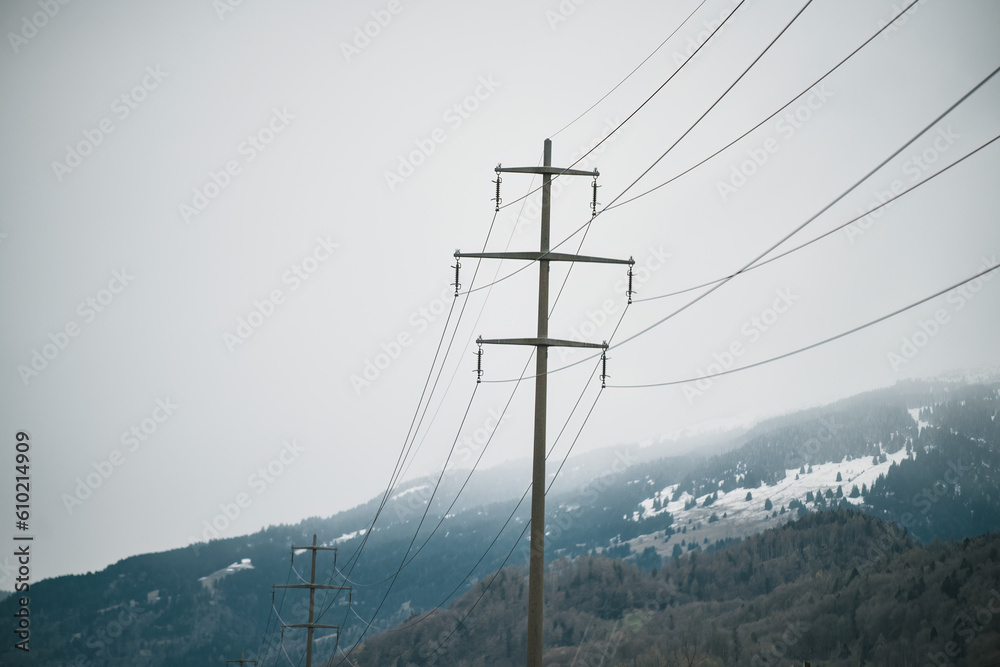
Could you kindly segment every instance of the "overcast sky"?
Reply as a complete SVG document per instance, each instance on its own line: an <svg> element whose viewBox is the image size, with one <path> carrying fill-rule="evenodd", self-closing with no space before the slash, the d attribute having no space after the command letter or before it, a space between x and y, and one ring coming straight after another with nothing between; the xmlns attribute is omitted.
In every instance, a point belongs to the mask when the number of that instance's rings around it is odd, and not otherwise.
<svg viewBox="0 0 1000 667"><path fill-rule="evenodd" d="M187 0L176 2L3 2L0 246L2 479L3 536L13 531L15 433L30 433L32 578L98 570L126 556L188 545L214 520L224 538L349 508L379 493L393 471L452 302L453 251L538 249L537 195L508 206L540 184L529 175L504 174L501 212L494 217L494 167L538 165L545 137L553 139L553 164L566 167L634 112L738 4L730 0L643 2L288 2ZM780 249L809 240L846 222L895 192L919 187L872 217L742 277L608 354L612 386L664 382L764 360L865 323L998 263L997 184L1000 148L993 144L924 186L919 182L1000 134L1000 77L994 78L858 188L852 186L1000 66L1000 4L986 0L925 1L815 87L736 145L658 191L597 216L582 245L583 254L635 258L638 299L716 280L742 267L846 193ZM661 91L576 168L600 170L598 201L606 206L656 163L618 202L662 183L724 146L793 99L900 11L894 0L815 0L718 105L659 162L655 162L713 104L804 5L799 2L747 2ZM700 424L739 423L914 377L999 362L1000 280L994 278L935 300L860 333L783 361L694 385L605 390L577 446L579 450L654 439ZM406 476L439 470L475 388L475 338L534 336L537 268L532 267L469 298L418 441L423 443ZM613 337L625 304L623 267L586 264L575 267L549 323L552 337L621 342L687 303L697 292L632 304ZM455 464L468 466L478 452L474 436L507 401L516 379L528 359L529 348L486 346L483 379L472 402ZM530 455L532 385L523 383L483 465ZM590 219L591 178L564 177L553 198L552 238L559 242ZM551 437L586 386L585 409L600 388L588 360L549 378ZM524 265L483 261L475 287ZM634 74L582 117L693 12L693 17ZM587 356L553 350L551 370ZM477 262L465 260L460 281L467 290ZM553 266L553 298L567 270ZM576 252L581 234L559 249ZM458 299L447 341L466 297Z"/></svg>

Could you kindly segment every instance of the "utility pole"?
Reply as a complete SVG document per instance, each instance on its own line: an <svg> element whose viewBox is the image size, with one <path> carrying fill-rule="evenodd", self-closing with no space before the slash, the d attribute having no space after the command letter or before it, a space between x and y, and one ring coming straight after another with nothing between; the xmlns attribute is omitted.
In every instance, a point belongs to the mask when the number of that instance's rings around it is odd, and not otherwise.
<svg viewBox="0 0 1000 667"><path fill-rule="evenodd" d="M544 139L543 166L503 168L497 165L497 206L499 211L499 182L501 173L542 174L542 203L539 252L462 253L456 250L455 257L529 260L539 262L537 338L504 339L477 339L478 344L528 345L536 347L535 398L531 520L529 570L528 632L527 637L527 667L541 667L543 643L543 583L544 565L546 416L547 396L547 353L550 346L608 349L607 343L590 343L548 338L549 289L549 269L551 261L588 262L630 265L629 276L634 259L623 260L550 252L550 213L552 176L591 176L595 179L593 211L596 215L596 182L599 172L551 167L551 139Z"/></svg>
<svg viewBox="0 0 1000 667"><path fill-rule="evenodd" d="M226 665L233 664L238 664L242 667L245 664L250 664L255 665L257 664L256 660L248 659L244 659L242 650L241 655L239 659L230 660L226 660Z"/></svg>
<svg viewBox="0 0 1000 667"><path fill-rule="evenodd" d="M334 567L336 567L336 547L325 547L317 546L317 537L314 533L312 546L292 546L292 562L294 562L294 555L296 550L311 550L311 563L310 584L277 585L273 588L309 589L310 593L309 598L308 622L304 624L282 624L282 628L307 628L306 667L312 667L313 632L315 628L332 629L339 631L339 626L314 623L314 613L315 593L316 589L329 590L352 590L348 587L315 584L317 551L334 551Z"/></svg>

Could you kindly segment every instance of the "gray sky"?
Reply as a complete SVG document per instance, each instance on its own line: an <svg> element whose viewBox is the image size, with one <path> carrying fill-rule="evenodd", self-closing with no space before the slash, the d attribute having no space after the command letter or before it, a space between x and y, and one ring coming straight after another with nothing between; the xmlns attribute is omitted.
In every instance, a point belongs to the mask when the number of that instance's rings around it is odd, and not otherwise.
<svg viewBox="0 0 1000 667"><path fill-rule="evenodd" d="M555 165L566 166L635 110L736 3L710 0L648 62L593 110L566 127L642 61L697 6L697 2L280 2L10 2L1 7L3 104L0 216L0 302L3 314L0 431L7 440L0 507L13 508L14 436L21 429L31 433L31 533L36 536L32 578L96 570L131 554L185 546L215 522L225 537L349 508L382 491L399 453L448 311L454 249L480 251L493 218L493 167L537 165L545 137L553 137ZM740 268L833 201L1000 65L1000 5L984 0L926 1L777 117L704 165L654 193L597 217L581 252L636 259L639 297L654 296L718 278ZM992 145L871 218L744 276L608 355L612 385L663 382L769 358L869 321L971 275L1000 255L996 178L1000 149ZM655 439L689 426L743 421L913 377L996 363L1000 284L994 277L828 346L754 370L689 386L604 391L578 449ZM623 197L645 192L715 151L785 104L897 14L901 2L816 0L711 113ZM644 172L725 90L802 6L803 2L748 2L672 81L578 168L601 170L599 200L605 206ZM439 469L474 388L474 338L534 335L536 268L470 297L430 411L437 414L407 476ZM788 248L844 223L894 190L906 189L999 134L1000 81L992 79L933 129L781 247ZM574 270L550 322L550 335L599 341L610 337L624 308L621 267L582 265ZM487 465L529 455L532 386L525 382L486 457ZM536 195L497 214L488 248L537 249ZM552 239L560 241L590 219L590 178L565 178L553 200ZM508 400L512 383L483 383L475 394L456 460L467 465L478 451L474 436ZM550 431L554 436L594 367L587 361L550 378ZM612 342L623 340L686 303L696 293L632 304ZM528 349L487 347L484 381L518 377ZM505 174L501 188L505 205L530 191L531 176ZM476 286L522 265L484 261ZM552 351L550 369L585 356ZM461 281L468 288L476 262L465 261ZM553 267L553 295L567 270ZM576 252L579 235L561 249Z"/></svg>

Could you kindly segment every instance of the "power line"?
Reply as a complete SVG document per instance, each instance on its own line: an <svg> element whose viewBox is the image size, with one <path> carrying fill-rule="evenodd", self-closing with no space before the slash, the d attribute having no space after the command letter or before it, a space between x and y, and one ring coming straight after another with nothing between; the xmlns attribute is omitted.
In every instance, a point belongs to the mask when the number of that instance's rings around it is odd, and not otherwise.
<svg viewBox="0 0 1000 667"><path fill-rule="evenodd" d="M1000 67L997 67L974 87L966 93L904 144L816 213L746 264L742 268L671 313L620 342L609 347L610 350L628 343L674 317L743 273L836 204L857 187L893 159L972 95L1000 71ZM594 358L596 354L547 372L551 374L564 370ZM489 381L494 383L514 381L512 379Z"/></svg>
<svg viewBox="0 0 1000 667"><path fill-rule="evenodd" d="M515 516L517 511L532 487L530 482L497 534L476 562L455 588L446 596L444 600L407 627L411 627L427 619L453 596L472 575L494 546ZM546 460L551 456L577 409L599 366L596 365L584 386L576 402L567 417L563 425L545 456ZM576 443L583 428L593 410L593 405L582 423L579 431L568 449L553 478L552 483L557 478ZM611 336L613 338L626 314L624 310ZM528 527L526 526L515 546L519 543ZM547 494L551 487L551 482L545 493Z"/></svg>
<svg viewBox="0 0 1000 667"><path fill-rule="evenodd" d="M431 389L431 394L427 395L427 387L434 373L434 369L454 310L455 301L453 300L434 354L431 365L406 436L404 440L404 444L381 502L358 547L348 560L349 566L348 573L345 577L350 575L357 564L376 523L389 499L392 491L404 470L401 466L406 460L409 451L414 444L410 440L411 433L415 439L426 412L449 353L468 300L466 299L460 312L454 330L436 379ZM497 216L497 211L495 211L483 245L485 249L493 230ZM473 277L473 283L478 272L479 264L478 262ZM330 604L334 603L339 595L339 591ZM424 404L425 394L428 402ZM422 413L420 405L424 405ZM459 287L456 283L456 293Z"/></svg>
<svg viewBox="0 0 1000 667"><path fill-rule="evenodd" d="M700 166L721 153L759 128L793 103L811 90L871 42L916 4L920 0L912 0L909 5L830 69L816 80L778 109L739 136L698 162L664 182L640 194L621 202L604 208L602 212L623 206L649 194L669 184Z"/></svg>
<svg viewBox="0 0 1000 667"><path fill-rule="evenodd" d="M903 191L893 195L859 215L797 246L768 259L754 264L746 269L745 273L763 266L802 249L854 223L891 204L905 195L911 193L983 149L1000 139L1000 134L931 175ZM635 303L646 302L678 295L712 285L723 280L734 277L735 273L697 285L652 297L632 299Z"/></svg>
<svg viewBox="0 0 1000 667"><path fill-rule="evenodd" d="M603 211L609 208L647 174L697 126L725 97L767 52L798 18L814 0L807 0L806 2L784 27L763 50L716 100L712 105L701 114L690 127L675 140L659 158L655 161L613 200ZM571 264L563 280L555 301L557 303L568 281L573 265ZM579 245L578 252L582 247L590 228L589 223ZM596 218L597 213L595 209L593 218ZM594 200L596 203L596 188L595 190ZM555 302L551 308L555 308Z"/></svg>
<svg viewBox="0 0 1000 667"><path fill-rule="evenodd" d="M439 523L420 547L414 555L395 572L389 575L384 579L382 581L370 584L362 584L352 581L349 577L350 572L346 574L338 570L338 573L348 582L355 586L368 587L379 585L388 581L398 574L400 570L412 561L423 549L441 524L440 521ZM455 497L449 509L457 502L458 498L464 490L472 474L478 466L479 461L480 461L485 453L485 450L495 433L497 427L494 427L493 432L476 462L458 493ZM441 402L431 419L428 429L429 429L436 419L439 411L443 404L444 398L449 393L450 389L458 370L458 366L457 366L450 379ZM492 232L496 219L496 212L495 212L486 238L486 242L484 242L484 251ZM472 279L471 283L474 284L479 269L481 264L481 260L476 262L477 264ZM478 322L482 315L482 313L485 308L485 304L489 297L489 291L486 298L483 303L478 316L477 317L476 322ZM458 322L460 322L464 313L464 310L469 299L466 299L460 312ZM507 410L513 397L513 391L511 397L501 414L501 421ZM445 359L442 363L441 369L443 370L444 364L447 363L447 357L451 349L451 343L449 343L448 350L445 355ZM400 476L406 472L414 459L411 457L410 462L403 471ZM452 343L457 332L458 323L457 324L452 336ZM508 239L508 246L513 237L513 229L511 235ZM423 441L423 437L417 447L418 452ZM326 613L326 609L320 614L320 618ZM336 600L336 595L330 605L331 606ZM442 341L443 339L444 333L442 333ZM475 335L470 333L470 339L471 341L471 335ZM424 438L426 438L426 430L425 432ZM456 434L456 438L461 434ZM499 272L499 268L498 266L497 272ZM427 404L429 407L429 399ZM346 613L345 615L345 623L346 621ZM415 458L416 453L415 451L414 456ZM525 368L527 368L527 364ZM393 487L394 483L392 483ZM445 514L447 514L446 510ZM328 605L327 609L329 609ZM530 357L529 362L530 364ZM440 377L440 370L439 375ZM436 388L436 381L435 386ZM432 393L433 395L433 388Z"/></svg>
<svg viewBox="0 0 1000 667"><path fill-rule="evenodd" d="M616 85L593 104L571 121L549 136L553 139L563 131L578 121L592 110L609 96L622 85L634 74L664 46L691 18L705 3L708 0L702 0L689 15L644 59Z"/></svg>
<svg viewBox="0 0 1000 667"><path fill-rule="evenodd" d="M578 164L612 136L644 107L683 69L729 20L742 5L745 0L740 0L737 5L710 34L708 38L697 47L692 53L656 90L609 133L574 162L564 169L564 173L554 173L551 179L555 179ZM538 191L539 187L520 198L500 207L502 209L512 205Z"/></svg>
<svg viewBox="0 0 1000 667"><path fill-rule="evenodd" d="M481 601L503 569L513 553L520 544L531 525L531 520L529 519L508 554L474 603L457 623L455 628L451 631L425 659L418 664L422 665L434 655L459 629ZM581 434L599 399L603 390L600 390L597 395L573 442L567 451L556 473L545 492L547 494L562 468ZM527 489L518 504L524 499L531 487Z"/></svg>
<svg viewBox="0 0 1000 667"><path fill-rule="evenodd" d="M556 250L570 239L581 231L585 229L589 231L589 227L596 218L604 212L613 208L614 203L619 199L627 192L665 157L682 140L712 111L732 89L767 52L807 7L811 4L812 0L807 0L806 4L800 9L778 34L736 79L696 121L658 158L637 178L627 187L613 199L611 203L599 212L596 212L590 220L582 225L571 234L553 247L550 252ZM469 293L480 289L484 289L507 279L528 268L532 264L526 264L520 268L493 282L475 289L470 288ZM652 94L646 101L618 126L619 128L633 116L652 98ZM653 93L654 96L674 75L671 75L664 84ZM733 14L730 14L716 30L720 29L725 22ZM534 261L545 261L545 255ZM698 49L699 49L710 40L706 40ZM697 49L691 57L692 59L697 52ZM734 10L733 13L739 8L739 4ZM572 164L578 163L581 158ZM691 59L689 58L684 64L685 64ZM608 137L612 136L609 133Z"/></svg>
<svg viewBox="0 0 1000 667"><path fill-rule="evenodd" d="M604 210L608 209L650 171L681 141L702 121L743 78L749 71L768 51L791 26L812 2L814 0L807 0L806 2L778 34L772 40L765 48L721 95L672 145L655 161L613 200Z"/></svg>
<svg viewBox="0 0 1000 667"><path fill-rule="evenodd" d="M420 521L404 555L399 568L393 578L386 592L365 628L352 647L345 655L345 659L356 649L371 626L380 611L393 587L402 568L415 542L445 473L458 440L458 434L456 434L447 458L425 508ZM462 426L467 418L476 394L478 382L473 388L470 400L462 419ZM459 426L459 433L463 427Z"/></svg>
<svg viewBox="0 0 1000 667"><path fill-rule="evenodd" d="M620 389L655 387L683 384L716 377L745 370L777 361L820 346L839 339L895 316L929 301L995 270L1000 266L996 266L986 269L968 278L908 305L861 325L828 338L766 360L744 366L694 378L656 383L629 385L608 385L609 388Z"/></svg>
<svg viewBox="0 0 1000 667"><path fill-rule="evenodd" d="M709 289L669 315L640 331L628 337L623 341L614 346L619 347L642 335L657 326L670 319L715 291L743 272L801 230L840 201L853 190L888 163L972 95L1000 71L1000 67L997 67L979 83L956 101L903 145L886 158L828 204L777 242L744 266L731 277L725 279L717 285Z"/></svg>

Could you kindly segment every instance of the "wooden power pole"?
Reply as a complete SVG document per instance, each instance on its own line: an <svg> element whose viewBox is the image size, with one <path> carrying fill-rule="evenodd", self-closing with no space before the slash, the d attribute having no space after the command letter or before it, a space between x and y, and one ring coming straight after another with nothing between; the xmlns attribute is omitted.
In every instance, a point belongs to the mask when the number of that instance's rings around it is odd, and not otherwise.
<svg viewBox="0 0 1000 667"><path fill-rule="evenodd" d="M542 199L540 244L538 252L455 253L455 257L529 260L539 262L539 276L536 338L503 339L477 339L479 344L527 345L536 347L535 398L531 519L530 541L527 652L527 667L542 667L544 542L545 528L545 481L547 378L547 353L550 346L607 349L607 343L591 343L548 338L549 291L549 270L551 261L589 262L633 265L635 260L612 259L550 252L550 213L552 176L587 176L597 178L599 172L551 167L551 139L544 140L543 165L539 167L496 168L499 180L499 173L517 173L538 174L542 175Z"/></svg>
<svg viewBox="0 0 1000 667"><path fill-rule="evenodd" d="M251 659L245 659L242 651L239 659L226 660L226 665L233 664L237 664L241 667L246 664L256 665L258 661Z"/></svg>
<svg viewBox="0 0 1000 667"><path fill-rule="evenodd" d="M329 590L350 590L350 587L315 584L317 551L334 551L336 565L336 547L327 547L317 546L317 537L314 533L312 546L292 546L292 560L296 550L311 550L311 561L310 584L277 585L273 588L309 589L309 607L307 624L283 624L282 628L307 628L306 657L306 667L312 667L313 632L315 628L339 630L339 626L314 623L314 613L315 593L316 589Z"/></svg>

